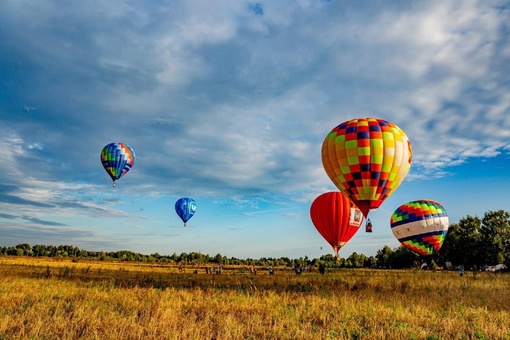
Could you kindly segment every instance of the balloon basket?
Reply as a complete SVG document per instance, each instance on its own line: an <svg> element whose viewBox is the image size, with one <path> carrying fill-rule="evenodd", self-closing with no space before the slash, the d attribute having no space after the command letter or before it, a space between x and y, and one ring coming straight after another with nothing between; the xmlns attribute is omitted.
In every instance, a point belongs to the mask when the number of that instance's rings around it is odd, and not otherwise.
<svg viewBox="0 0 510 340"><path fill-rule="evenodd" d="M368 218L368 220L365 227L365 231L368 233L372 233L372 224L370 220Z"/></svg>

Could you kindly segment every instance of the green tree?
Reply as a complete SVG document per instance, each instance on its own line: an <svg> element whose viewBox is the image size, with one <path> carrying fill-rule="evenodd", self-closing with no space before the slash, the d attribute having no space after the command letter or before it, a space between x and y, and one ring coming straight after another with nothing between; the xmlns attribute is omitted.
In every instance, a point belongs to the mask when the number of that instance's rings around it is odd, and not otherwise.
<svg viewBox="0 0 510 340"><path fill-rule="evenodd" d="M39 244L32 247L32 252L34 255L35 256L46 256L46 251L47 247L45 245L41 245Z"/></svg>
<svg viewBox="0 0 510 340"><path fill-rule="evenodd" d="M23 254L21 255L19 255L19 251L18 253L18 256L24 256L23 255L27 256L31 256L33 253L32 254L32 249L30 245L26 243L22 243L24 244L19 244L15 247L19 250L20 248L23 252Z"/></svg>
<svg viewBox="0 0 510 340"><path fill-rule="evenodd" d="M204 263L204 259L202 254L199 252L191 252L188 256L188 262L196 264L200 264Z"/></svg>
<svg viewBox="0 0 510 340"><path fill-rule="evenodd" d="M17 247L11 246L6 249L6 254L9 255L17 255L18 252L16 251L19 249L15 248Z"/></svg>
<svg viewBox="0 0 510 340"><path fill-rule="evenodd" d="M458 224L451 224L441 250L441 253L445 260L450 260L455 266L462 265L466 268L470 268L484 262L485 257L481 245L481 235L480 231L482 221L477 217L468 216L461 219Z"/></svg>
<svg viewBox="0 0 510 340"><path fill-rule="evenodd" d="M440 252L440 259L444 261L450 261L456 266L461 264L468 268L477 268L487 264L493 264L502 263L510 264L510 213L502 210L496 211L489 211L485 213L483 218L468 216L460 220L458 224L454 224L450 225L445 241Z"/></svg>
<svg viewBox="0 0 510 340"><path fill-rule="evenodd" d="M501 210L496 211L490 211L485 213L483 218L482 218L480 230L480 248L485 256L485 262L488 264L494 264L503 263L510 264L510 213Z"/></svg>
<svg viewBox="0 0 510 340"><path fill-rule="evenodd" d="M390 267L393 268L398 269L411 268L419 266L420 262L420 256L407 248L403 246L399 246L399 247L395 249L392 253L389 258Z"/></svg>
<svg viewBox="0 0 510 340"><path fill-rule="evenodd" d="M367 268L375 268L377 264L377 261L375 257L373 256L367 257L364 263L364 267Z"/></svg>
<svg viewBox="0 0 510 340"><path fill-rule="evenodd" d="M291 266L292 262L290 258L286 257L280 257L279 262L287 266Z"/></svg>
<svg viewBox="0 0 510 340"><path fill-rule="evenodd" d="M391 268L390 259L391 261L391 256L393 252L391 248L389 246L385 245L382 249L377 251L376 256L376 261L377 267L382 268Z"/></svg>
<svg viewBox="0 0 510 340"><path fill-rule="evenodd" d="M359 254L355 252L353 252L346 260L347 263L349 263L345 265L352 268L362 268L364 265L365 261L367 257L363 254Z"/></svg>

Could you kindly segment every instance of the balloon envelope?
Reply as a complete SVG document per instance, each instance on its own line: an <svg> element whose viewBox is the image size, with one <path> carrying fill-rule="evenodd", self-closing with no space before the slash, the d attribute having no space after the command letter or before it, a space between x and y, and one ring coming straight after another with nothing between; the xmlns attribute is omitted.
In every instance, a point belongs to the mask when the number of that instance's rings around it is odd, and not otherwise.
<svg viewBox="0 0 510 340"><path fill-rule="evenodd" d="M103 166L106 171L112 179L115 187L115 180L119 179L124 175L131 169L134 164L135 156L133 149L126 144L118 142L120 143L111 143L107 145L102 149L100 157Z"/></svg>
<svg viewBox="0 0 510 340"><path fill-rule="evenodd" d="M390 223L393 234L400 241L402 245L420 255L431 255L439 251L443 243L449 227L449 219L443 206L437 202L432 200L417 200L401 205L391 216Z"/></svg>
<svg viewBox="0 0 510 340"><path fill-rule="evenodd" d="M336 186L359 207L366 218L371 209L376 209L390 196L403 180L409 171L412 159L412 151L410 141L406 135L399 127L392 123L379 118L357 118L342 123L330 131L322 144L322 160L325 171Z"/></svg>
<svg viewBox="0 0 510 340"><path fill-rule="evenodd" d="M177 213L184 223L184 226L186 226L186 222L194 215L197 209L197 205L195 201L191 198L180 198L180 199L176 201L175 206L176 213Z"/></svg>
<svg viewBox="0 0 510 340"><path fill-rule="evenodd" d="M359 230L364 218L361 212L350 199L340 192L327 192L317 197L313 202L310 209L310 217L315 227L325 240L330 244L337 255L340 248L346 244L354 235Z"/></svg>

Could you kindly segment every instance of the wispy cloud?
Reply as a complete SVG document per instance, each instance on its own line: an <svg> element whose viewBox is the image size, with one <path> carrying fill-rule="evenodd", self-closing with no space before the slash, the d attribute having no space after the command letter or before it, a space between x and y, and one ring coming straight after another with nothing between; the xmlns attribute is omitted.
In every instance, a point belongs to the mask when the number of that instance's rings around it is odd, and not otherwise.
<svg viewBox="0 0 510 340"><path fill-rule="evenodd" d="M9 214L1 213L0 214L0 218L9 219L13 219L17 218L17 216Z"/></svg>
<svg viewBox="0 0 510 340"><path fill-rule="evenodd" d="M62 223L55 222L42 220L38 218L27 216L22 216L22 219L30 222L31 223L38 225L51 226L67 226L66 224Z"/></svg>
<svg viewBox="0 0 510 340"><path fill-rule="evenodd" d="M15 195L1 194L0 195L0 202L7 203L15 205L26 205L43 208L50 208L54 207L53 205L45 203L25 199Z"/></svg>

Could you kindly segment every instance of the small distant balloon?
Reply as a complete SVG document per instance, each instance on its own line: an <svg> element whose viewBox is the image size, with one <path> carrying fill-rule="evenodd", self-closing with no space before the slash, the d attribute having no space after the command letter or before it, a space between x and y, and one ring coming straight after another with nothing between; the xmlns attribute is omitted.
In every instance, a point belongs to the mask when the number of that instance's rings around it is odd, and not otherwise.
<svg viewBox="0 0 510 340"><path fill-rule="evenodd" d="M423 256L432 255L439 251L445 239L449 226L449 218L443 206L439 203L435 201L426 199L428 200L420 200L412 201L402 205L394 211L390 219L391 228L394 235L402 245L416 253Z"/></svg>
<svg viewBox="0 0 510 340"><path fill-rule="evenodd" d="M107 145L102 149L100 157L103 166L106 171L113 181L113 186L116 187L116 181L127 173L131 169L134 164L135 156L133 149L126 144L118 142L119 143L111 143Z"/></svg>
<svg viewBox="0 0 510 340"><path fill-rule="evenodd" d="M186 227L186 224L190 218L194 215L197 209L197 205L194 199L185 197L183 197L176 201L175 205L175 209L177 214L181 219L184 223L184 227Z"/></svg>

